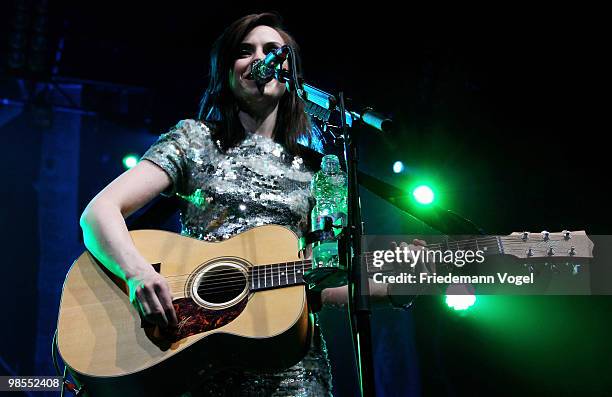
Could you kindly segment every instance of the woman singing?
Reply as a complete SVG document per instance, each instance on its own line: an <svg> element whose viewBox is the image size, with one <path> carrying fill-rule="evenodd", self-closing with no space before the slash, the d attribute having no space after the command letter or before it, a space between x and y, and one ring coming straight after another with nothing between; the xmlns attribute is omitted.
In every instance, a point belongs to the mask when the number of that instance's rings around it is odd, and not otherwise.
<svg viewBox="0 0 612 397"><path fill-rule="evenodd" d="M297 141L308 140L311 125L300 100L281 83L274 79L265 84L257 84L249 74L254 61L263 59L267 53L284 45L291 45L298 55L296 42L282 27L279 17L274 14L247 15L232 23L216 41L211 52L210 81L202 100L198 118L182 121L158 139L144 155L140 163L114 180L91 201L81 216L86 247L110 270L126 282L131 300L147 320L162 327L176 326L177 319L168 282L146 262L133 245L124 220L159 194L190 197L196 194L206 198L198 203L186 201L181 213L182 234L208 241L221 241L259 225L276 224L287 226L301 236L307 231L311 203L309 186L314 170L301 154L304 149ZM331 374L324 341L316 328L313 342L305 357L297 364L280 372L263 374L232 370L209 371L191 395L307 396L331 396ZM346 302L346 287L322 291L323 304L341 304Z"/></svg>

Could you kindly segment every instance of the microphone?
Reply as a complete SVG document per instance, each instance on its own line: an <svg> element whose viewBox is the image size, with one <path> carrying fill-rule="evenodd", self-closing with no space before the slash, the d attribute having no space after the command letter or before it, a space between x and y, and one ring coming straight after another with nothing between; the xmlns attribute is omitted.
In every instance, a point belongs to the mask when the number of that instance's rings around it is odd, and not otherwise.
<svg viewBox="0 0 612 397"><path fill-rule="evenodd" d="M254 61L251 67L251 75L256 82L261 84L269 82L274 76L276 67L285 61L289 53L290 47L285 45L267 54L263 60Z"/></svg>

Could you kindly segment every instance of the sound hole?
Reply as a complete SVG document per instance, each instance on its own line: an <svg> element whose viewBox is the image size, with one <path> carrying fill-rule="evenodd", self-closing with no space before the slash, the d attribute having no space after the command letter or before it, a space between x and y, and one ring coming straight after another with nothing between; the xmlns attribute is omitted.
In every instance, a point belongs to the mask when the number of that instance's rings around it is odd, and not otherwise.
<svg viewBox="0 0 612 397"><path fill-rule="evenodd" d="M207 302L215 304L221 304L230 301L239 295L245 288L247 281L245 275L239 270L234 267L226 266L218 266L206 272L202 277L198 286L198 294L200 298Z"/></svg>

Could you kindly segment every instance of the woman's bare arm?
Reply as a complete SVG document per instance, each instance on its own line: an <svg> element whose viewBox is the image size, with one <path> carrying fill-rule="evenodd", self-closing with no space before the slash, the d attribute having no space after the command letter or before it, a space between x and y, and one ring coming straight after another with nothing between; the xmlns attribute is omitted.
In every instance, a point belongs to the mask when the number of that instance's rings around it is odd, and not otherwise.
<svg viewBox="0 0 612 397"><path fill-rule="evenodd" d="M348 302L348 286L345 285L340 287L323 289L321 297L323 305L340 306L345 306ZM390 303L387 291L387 284L375 283L370 278L369 283L371 303L375 306L388 306Z"/></svg>
<svg viewBox="0 0 612 397"><path fill-rule="evenodd" d="M148 320L163 326L176 324L176 315L173 308L171 294L166 280L158 274L137 250L132 241L124 219L145 205L172 184L169 176L159 167L151 162L145 160L118 177L93 198L81 215L80 222L84 235L84 241L87 248L104 266L127 283L131 302L138 303L138 307Z"/></svg>

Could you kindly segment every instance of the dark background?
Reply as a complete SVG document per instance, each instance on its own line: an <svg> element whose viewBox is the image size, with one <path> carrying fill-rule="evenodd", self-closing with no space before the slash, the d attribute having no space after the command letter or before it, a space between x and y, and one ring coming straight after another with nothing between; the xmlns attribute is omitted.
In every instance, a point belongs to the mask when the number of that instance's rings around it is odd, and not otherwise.
<svg viewBox="0 0 612 397"><path fill-rule="evenodd" d="M284 16L288 29L301 45L305 78L309 83L334 93L341 89L356 102L366 104L392 115L398 127L394 134L384 135L362 128L361 169L400 187L422 178L435 181L440 205L464 215L493 235L528 230L585 230L590 234L610 234L607 199L609 148L604 135L608 133L604 32L597 10L515 8L495 10L416 10L377 4L380 8L303 3L290 6L168 3L154 4L5 1L0 6L0 82L3 185L1 214L5 257L2 296L7 327L2 327L2 374L51 374L44 341L49 341L64 273L82 247L78 235L66 244L61 231L45 215L40 183L51 169L61 183L65 166L51 161L44 135L58 128L63 117L79 117L78 142L63 142L79 152L77 176L57 189L74 194L75 205L62 211L63 225L76 225L81 211L95 193L121 172L121 157L128 152L142 153L160 134L181 119L195 117L198 102L207 81L209 46L226 25L246 13L276 10ZM606 395L610 389L611 349L608 326L611 303L607 296L571 297L483 297L473 312L463 317L447 311L438 297L421 298L409 313L377 311L374 317L380 395L518 395ZM335 393L342 396L355 394L346 323L335 309L327 309L321 314L334 368ZM362 199L368 234L409 234L422 229L418 223L364 190ZM69 101L60 93L45 95L45 82L54 81L69 93L78 86L79 101ZM49 267L43 246L51 243L64 254ZM402 160L408 169L398 176L390 170L394 161ZM24 53L24 64L12 62L16 48Z"/></svg>

